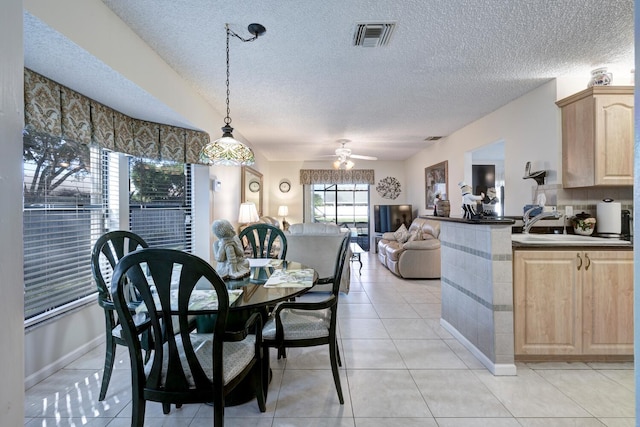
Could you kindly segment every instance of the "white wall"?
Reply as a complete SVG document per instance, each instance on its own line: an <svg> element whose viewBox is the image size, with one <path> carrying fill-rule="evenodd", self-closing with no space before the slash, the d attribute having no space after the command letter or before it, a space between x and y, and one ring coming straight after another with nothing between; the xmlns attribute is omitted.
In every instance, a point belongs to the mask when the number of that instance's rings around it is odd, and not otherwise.
<svg viewBox="0 0 640 427"><path fill-rule="evenodd" d="M103 309L96 302L64 315L30 328L24 335L24 344L25 354L24 387L28 388L38 383L95 347L104 342L105 326ZM24 317L21 312L22 322Z"/></svg>
<svg viewBox="0 0 640 427"><path fill-rule="evenodd" d="M0 377L2 381L0 392L0 424L8 426L20 426L24 424L24 361L23 335L24 325L23 279L22 200L22 138L21 132L24 125L23 96L23 53L22 0L9 0L3 2L0 17L0 77L0 143L2 147L2 156L0 156L0 193L2 200L0 207L0 275L2 279L2 297L0 301L0 340L3 344L0 353Z"/></svg>
<svg viewBox="0 0 640 427"><path fill-rule="evenodd" d="M637 243L634 246L634 355L640 355L640 249ZM640 212L640 108L635 108L635 133L634 156L634 191L633 196L634 208L634 212ZM640 419L640 357L634 357L635 379L635 412L636 420ZM634 18L635 26L635 46L636 68L640 58L640 45L638 41L640 38L640 1L635 0L635 14ZM634 236L638 236L638 231L640 231L640 226L638 221L634 221ZM634 105L640 105L640 94L636 90L634 98ZM636 83L640 83L640 79L636 77Z"/></svg>
<svg viewBox="0 0 640 427"><path fill-rule="evenodd" d="M471 181L470 170L465 170L465 153L485 145L501 141L505 142L505 215L521 215L523 206L531 201L531 189L536 185L533 180L523 180L524 168L527 161L531 161L533 170L545 169L549 171L547 183L558 183L561 145L560 140L561 134L560 113L555 103L557 98L556 80L547 83L435 143L407 161L407 169L412 186L409 190L409 199L415 203L419 199L424 206L424 168L433 164L447 160L449 189L451 196L451 215L461 214L461 196L457 183L462 180ZM431 214L422 205L421 214Z"/></svg>
<svg viewBox="0 0 640 427"><path fill-rule="evenodd" d="M325 161L310 162L306 161L286 162L269 162L268 168L270 180L265 180L265 190L269 195L269 203L265 205L265 214L283 220L276 215L279 205L287 205L289 209L288 222L293 223L303 222L303 187L300 183L300 169L331 169L333 158ZM402 191L398 198L394 200L382 198L375 190L375 185L371 187L370 196L370 205L383 204L403 204L408 203L407 192L408 183L405 176L405 171L403 162L374 161L356 160L355 169L374 169L376 183L388 176L395 177L400 182ZM288 179L291 183L291 190L287 193L282 193L279 189L279 184L282 179Z"/></svg>

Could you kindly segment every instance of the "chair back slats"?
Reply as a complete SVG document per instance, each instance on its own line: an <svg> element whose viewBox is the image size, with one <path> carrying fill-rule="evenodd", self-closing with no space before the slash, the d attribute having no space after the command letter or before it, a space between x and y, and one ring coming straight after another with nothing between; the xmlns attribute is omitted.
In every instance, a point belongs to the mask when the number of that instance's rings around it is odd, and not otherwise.
<svg viewBox="0 0 640 427"><path fill-rule="evenodd" d="M127 254L139 249L147 248L148 244L139 236L134 233L122 230L107 232L99 238L94 245L91 258L93 276L96 282L99 294L99 300L107 301L111 301L111 291L108 284L115 266L119 260Z"/></svg>
<svg viewBox="0 0 640 427"><path fill-rule="evenodd" d="M286 237L283 232L279 228L269 224L251 224L241 231L239 237L243 244L248 243L247 247L251 247L252 258L268 258L272 256L272 251L277 248L274 245L276 241L280 241L280 246L278 256L281 259L286 259L287 247L287 242Z"/></svg>
<svg viewBox="0 0 640 427"><path fill-rule="evenodd" d="M148 310L154 341L166 343L156 348L151 368L146 376L145 391L161 390L166 393L186 393L195 389L211 389L216 382L222 386L222 372L213 371L213 381L209 379L198 359L192 342L188 306L192 293L198 284L199 289L207 281L218 296L218 309L214 327L214 334L223 337L227 322L229 299L225 284L210 265L196 256L180 251L168 249L145 249L131 253L120 260L114 272L113 280L114 284L113 295L118 315L122 316L123 333L132 353L132 369L144 374L144 368L140 354L141 346L139 332L136 328L130 311L124 309L126 302L124 287L128 281L137 290L147 308L156 306L156 310ZM222 343L218 346L213 345L213 367L222 367ZM177 292L177 312L171 308L171 297L175 298ZM174 323L177 319L180 334L174 334ZM186 358L188 366L183 366L182 360Z"/></svg>

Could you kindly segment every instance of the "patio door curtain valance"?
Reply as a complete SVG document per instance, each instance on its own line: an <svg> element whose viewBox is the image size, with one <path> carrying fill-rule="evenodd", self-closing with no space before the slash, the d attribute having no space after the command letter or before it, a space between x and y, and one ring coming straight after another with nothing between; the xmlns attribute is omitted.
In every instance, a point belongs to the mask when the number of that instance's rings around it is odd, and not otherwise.
<svg viewBox="0 0 640 427"><path fill-rule="evenodd" d="M140 120L130 117L88 98L41 75L25 68L24 72L25 118L25 131L40 133L85 144L94 144L100 147L134 156L158 160L167 160L185 163L200 163L199 156L201 148L210 140L209 133Z"/></svg>
<svg viewBox="0 0 640 427"><path fill-rule="evenodd" d="M334 169L300 169L300 184L304 185L319 184L368 184L373 185L375 182L374 169L368 169L336 170Z"/></svg>

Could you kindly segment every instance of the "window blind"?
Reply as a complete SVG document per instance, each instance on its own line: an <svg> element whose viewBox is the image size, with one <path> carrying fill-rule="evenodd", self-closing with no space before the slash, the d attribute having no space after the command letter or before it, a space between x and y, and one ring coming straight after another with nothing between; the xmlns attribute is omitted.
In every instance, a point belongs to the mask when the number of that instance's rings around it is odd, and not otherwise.
<svg viewBox="0 0 640 427"><path fill-rule="evenodd" d="M24 149L24 204L23 208L25 319L34 317L93 294L95 290L92 280L90 258L92 246L96 238L104 232L103 210L102 179L108 164L100 149L35 132L26 132L23 139Z"/></svg>
<svg viewBox="0 0 640 427"><path fill-rule="evenodd" d="M130 230L139 235L152 247L159 247L176 249L191 252L193 247L192 240L192 198L191 165L175 162L161 161L139 158L131 158L129 164L130 187L129 196Z"/></svg>

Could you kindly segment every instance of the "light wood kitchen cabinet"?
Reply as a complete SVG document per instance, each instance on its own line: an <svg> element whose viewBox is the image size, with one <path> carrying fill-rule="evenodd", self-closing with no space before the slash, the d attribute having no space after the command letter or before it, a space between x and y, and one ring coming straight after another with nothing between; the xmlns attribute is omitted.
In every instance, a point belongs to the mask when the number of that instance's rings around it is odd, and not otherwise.
<svg viewBox="0 0 640 427"><path fill-rule="evenodd" d="M601 356L633 354L633 251L595 250L561 250L553 251L515 250L514 255L514 340L516 356L521 355L577 356L594 355Z"/></svg>
<svg viewBox="0 0 640 427"><path fill-rule="evenodd" d="M583 325L583 354L633 354L633 253L629 251L585 251L586 262L591 266L584 270L582 277Z"/></svg>
<svg viewBox="0 0 640 427"><path fill-rule="evenodd" d="M568 188L599 186L633 186L634 105L634 86L597 86L585 90L556 102L562 112L562 165L563 187Z"/></svg>

